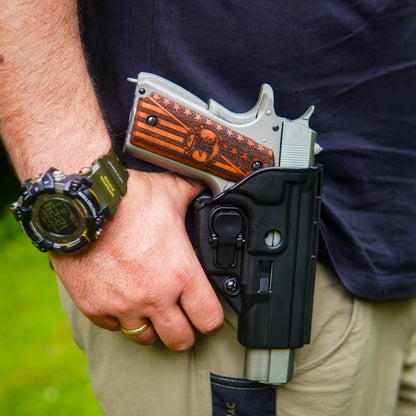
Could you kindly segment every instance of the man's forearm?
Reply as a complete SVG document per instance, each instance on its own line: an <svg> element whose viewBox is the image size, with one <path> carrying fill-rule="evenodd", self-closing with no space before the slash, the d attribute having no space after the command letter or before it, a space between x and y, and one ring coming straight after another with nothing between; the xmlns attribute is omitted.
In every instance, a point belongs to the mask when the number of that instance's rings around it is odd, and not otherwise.
<svg viewBox="0 0 416 416"><path fill-rule="evenodd" d="M111 145L109 136L99 108L89 76L82 49L79 33L76 0L68 0L34 2L30 0L8 0L2 4L0 11L0 115L2 136L20 179L31 177L53 166L72 174L85 166L89 166L95 158L109 151Z"/></svg>
<svg viewBox="0 0 416 416"><path fill-rule="evenodd" d="M149 174L131 170L127 193L119 204L117 212L105 225L98 241L88 249L73 256L50 253L54 268L78 308L96 325L110 330L133 329L148 325L145 333L128 336L135 342L149 344L159 337L170 349L183 352L194 344L197 331L207 334L219 329L223 319L222 308L197 259L185 229L184 220L188 205L204 189L169 173ZM90 165L97 157L110 150L111 142L90 81L80 41L75 0L44 0L38 3L31 0L6 0L0 9L0 116L2 122L1 132L20 178L25 179L45 171L52 166L70 174Z"/></svg>

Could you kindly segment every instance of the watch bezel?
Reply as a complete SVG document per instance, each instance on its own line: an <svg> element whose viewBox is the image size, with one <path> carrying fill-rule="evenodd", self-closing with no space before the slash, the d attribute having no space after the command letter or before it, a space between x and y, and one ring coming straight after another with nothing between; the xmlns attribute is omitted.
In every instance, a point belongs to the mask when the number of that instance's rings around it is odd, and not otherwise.
<svg viewBox="0 0 416 416"><path fill-rule="evenodd" d="M40 251L54 251L68 253L80 250L96 239L101 231L101 226L105 217L96 197L89 187L88 179L80 175L65 176L54 182L54 186L41 186L44 181L48 183L49 175L54 170L31 182L24 185L24 187L33 189L26 190L30 197L21 199L14 209L15 215L25 232ZM42 224L41 212L45 205L53 200L57 200L71 206L70 214L78 213L77 224L72 232L65 234L54 233Z"/></svg>

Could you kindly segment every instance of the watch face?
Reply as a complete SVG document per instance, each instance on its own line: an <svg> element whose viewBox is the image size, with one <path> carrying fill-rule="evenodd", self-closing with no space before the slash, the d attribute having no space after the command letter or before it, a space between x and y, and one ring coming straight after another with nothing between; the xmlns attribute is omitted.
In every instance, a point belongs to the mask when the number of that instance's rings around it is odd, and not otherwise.
<svg viewBox="0 0 416 416"><path fill-rule="evenodd" d="M39 195L32 207L32 217L30 222L30 226L34 234L38 235L39 239L50 241L54 246L56 250L61 246L68 249L77 246L81 243L86 243L82 240L88 241L87 234L86 218L89 214L81 203L77 199L69 197L60 193L50 194L45 194Z"/></svg>
<svg viewBox="0 0 416 416"><path fill-rule="evenodd" d="M47 231L56 235L70 235L76 231L80 224L79 212L75 209L74 205L69 203L61 198L57 198L48 200L41 205L38 210L38 214L40 225Z"/></svg>

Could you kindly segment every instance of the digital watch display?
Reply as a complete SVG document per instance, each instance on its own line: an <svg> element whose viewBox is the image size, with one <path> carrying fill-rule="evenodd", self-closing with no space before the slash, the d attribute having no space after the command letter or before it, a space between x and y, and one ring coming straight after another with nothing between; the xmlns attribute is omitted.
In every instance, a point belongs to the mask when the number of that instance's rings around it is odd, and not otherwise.
<svg viewBox="0 0 416 416"><path fill-rule="evenodd" d="M68 203L64 198L54 198L56 199L47 200L38 207L38 224L47 232L56 235L69 235L76 231L80 224L79 213L73 204Z"/></svg>
<svg viewBox="0 0 416 416"><path fill-rule="evenodd" d="M59 191L52 194L48 193L40 194L31 207L31 219L26 223L24 228L28 235L37 236L32 239L39 248L43 248L47 250L70 251L74 251L91 241L97 238L100 232L100 221L94 221L94 217L92 213L77 194L69 196ZM91 223L91 227L87 227L87 222ZM86 189L80 189L79 192L84 192Z"/></svg>
<svg viewBox="0 0 416 416"><path fill-rule="evenodd" d="M91 168L82 170L80 174L66 175L57 169L51 168L46 173L24 182L22 186L22 196L12 206L12 212L36 247L42 251L72 252L81 249L98 237L105 219L114 214L121 197L126 193L128 174L115 154L111 153L96 160Z"/></svg>

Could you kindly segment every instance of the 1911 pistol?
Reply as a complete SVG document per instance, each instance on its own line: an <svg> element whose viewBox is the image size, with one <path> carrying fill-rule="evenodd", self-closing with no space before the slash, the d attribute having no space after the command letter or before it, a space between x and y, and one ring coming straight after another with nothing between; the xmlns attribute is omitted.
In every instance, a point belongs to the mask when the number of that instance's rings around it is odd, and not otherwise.
<svg viewBox="0 0 416 416"><path fill-rule="evenodd" d="M235 114L211 99L206 103L184 89L158 76L141 72L137 79L129 79L137 83L136 92L125 143L127 153L180 174L203 181L210 187L212 194L199 197L194 204L196 221L197 251L202 265L213 286L223 294L239 315L238 339L246 348L245 378L271 384L284 384L291 379L293 371L293 350L310 342L310 334L320 209L322 168L314 165L314 155L321 149L316 143L316 132L309 128L309 119L315 109L312 105L299 119L290 120L277 116L274 110L274 97L272 88L266 84L262 85L258 101L250 112Z"/></svg>

